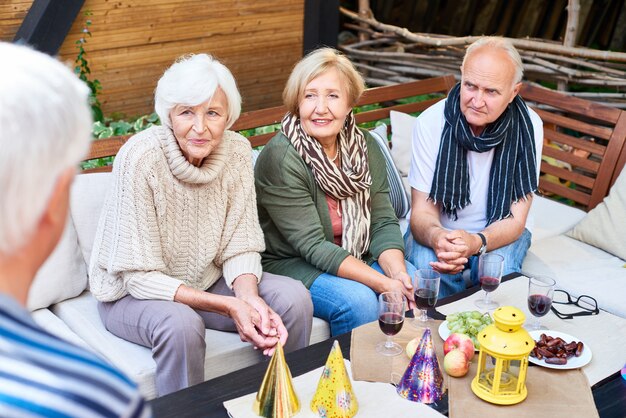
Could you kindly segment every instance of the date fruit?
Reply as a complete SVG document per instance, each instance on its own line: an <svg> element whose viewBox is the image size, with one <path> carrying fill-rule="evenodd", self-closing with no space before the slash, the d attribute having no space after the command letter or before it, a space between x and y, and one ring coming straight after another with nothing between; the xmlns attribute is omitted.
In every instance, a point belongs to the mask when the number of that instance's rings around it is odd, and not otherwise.
<svg viewBox="0 0 626 418"><path fill-rule="evenodd" d="M584 344L579 341L572 341L568 343L559 337L555 338L542 333L539 340L535 341L536 345L529 355L540 360L544 359L547 364L563 365L566 364L569 357L580 357L584 349Z"/></svg>

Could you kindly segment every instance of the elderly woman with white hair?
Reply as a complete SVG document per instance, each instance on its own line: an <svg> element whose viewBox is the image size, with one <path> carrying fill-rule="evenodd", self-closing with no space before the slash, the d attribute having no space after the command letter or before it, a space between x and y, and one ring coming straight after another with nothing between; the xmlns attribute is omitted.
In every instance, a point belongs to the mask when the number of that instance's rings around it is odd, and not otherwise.
<svg viewBox="0 0 626 418"><path fill-rule="evenodd" d="M257 214L250 144L243 136L228 130L239 116L241 99L233 76L225 66L205 53L182 58L173 64L159 80L155 94L155 107L163 125L136 134L121 148L114 162L113 181L102 212L90 264L90 289L99 302L100 315L108 331L122 338L151 348L157 367L157 389L160 396L200 382L204 380L205 328L238 332L242 340L249 342L266 355L271 355L279 342L288 351L308 346L312 320L312 303L307 289L299 282L287 277L262 272L260 252L264 250L264 241Z"/></svg>

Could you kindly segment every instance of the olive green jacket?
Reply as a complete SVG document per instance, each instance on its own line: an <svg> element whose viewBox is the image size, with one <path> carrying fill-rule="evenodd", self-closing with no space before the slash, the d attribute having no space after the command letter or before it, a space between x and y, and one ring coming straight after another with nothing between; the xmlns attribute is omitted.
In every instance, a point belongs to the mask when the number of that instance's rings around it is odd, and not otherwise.
<svg viewBox="0 0 626 418"><path fill-rule="evenodd" d="M308 289L317 277L325 271L336 276L339 266L350 253L334 243L331 222L325 194L316 183L312 172L287 138L280 132L269 141L260 154L255 165L255 180L258 210L261 226L264 232L266 249L262 256L263 271L288 276L300 280ZM362 259L371 264L387 249L405 249L398 221L390 202L385 159L378 145L366 130L365 134L372 182L371 191L371 222L370 229L371 241L369 250Z"/></svg>

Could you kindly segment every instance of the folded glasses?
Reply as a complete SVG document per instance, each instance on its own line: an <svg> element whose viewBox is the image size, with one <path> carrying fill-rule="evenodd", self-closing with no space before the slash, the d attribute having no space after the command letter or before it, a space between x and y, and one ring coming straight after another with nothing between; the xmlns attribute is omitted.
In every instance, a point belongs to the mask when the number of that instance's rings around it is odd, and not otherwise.
<svg viewBox="0 0 626 418"><path fill-rule="evenodd" d="M586 316L599 314L599 308L596 299L587 295L581 295L574 299L569 293L563 290L555 290L551 310L555 315L561 319L572 319L577 316ZM573 305L582 309L582 311L576 312L568 312L566 313L560 312L555 308L554 304L563 305Z"/></svg>

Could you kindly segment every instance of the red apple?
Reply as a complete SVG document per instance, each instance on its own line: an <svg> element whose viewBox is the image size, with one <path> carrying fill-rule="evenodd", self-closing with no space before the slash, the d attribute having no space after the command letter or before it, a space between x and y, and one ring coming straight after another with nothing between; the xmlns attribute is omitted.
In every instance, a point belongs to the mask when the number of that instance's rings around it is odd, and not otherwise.
<svg viewBox="0 0 626 418"><path fill-rule="evenodd" d="M475 348L473 343L470 337L464 334L458 333L451 333L445 341L443 347L444 351L444 355L455 349L461 350L466 356L468 361L471 361L474 356Z"/></svg>
<svg viewBox="0 0 626 418"><path fill-rule="evenodd" d="M470 363L466 356L464 352L459 349L453 349L447 353L444 357L443 366L444 370L449 376L456 377L461 377L467 374L469 369Z"/></svg>

